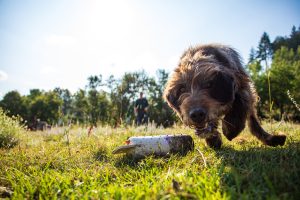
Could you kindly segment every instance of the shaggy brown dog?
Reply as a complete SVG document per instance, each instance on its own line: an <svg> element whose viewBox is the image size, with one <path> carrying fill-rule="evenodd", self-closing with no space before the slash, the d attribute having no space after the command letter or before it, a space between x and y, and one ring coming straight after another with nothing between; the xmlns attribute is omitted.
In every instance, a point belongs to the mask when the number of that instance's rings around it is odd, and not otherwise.
<svg viewBox="0 0 300 200"><path fill-rule="evenodd" d="M173 109L177 112L183 123L195 129L197 135L206 139L207 144L211 147L216 148L220 148L222 143L220 133L217 131L218 121L222 119L222 130L227 139L231 140L237 136L245 127L246 120L248 121L248 125L252 134L254 135L265 144L271 146L284 145L286 139L286 135L272 135L263 130L258 121L256 114L256 110L257 94L249 77L242 66L239 55L232 47L214 44L212 45L202 45L190 48L182 55L178 66L167 83L164 94L164 98Z"/></svg>

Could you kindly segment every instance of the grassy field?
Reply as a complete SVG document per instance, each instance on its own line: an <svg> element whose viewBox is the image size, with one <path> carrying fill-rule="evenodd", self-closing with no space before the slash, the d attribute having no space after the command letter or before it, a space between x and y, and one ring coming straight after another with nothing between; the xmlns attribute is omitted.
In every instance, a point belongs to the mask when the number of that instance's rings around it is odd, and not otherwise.
<svg viewBox="0 0 300 200"><path fill-rule="evenodd" d="M153 127L123 128L97 127L88 137L87 130L79 127L63 128L55 128L49 131L39 132L19 132L20 144L11 149L0 149L0 196L15 199L135 199L300 199L300 125L282 123L280 124L264 124L265 129L277 132L283 132L288 135L286 146L274 148L264 146L246 130L238 137L231 142L223 138L224 145L221 149L216 151L207 147L204 141L194 136L193 130L182 127L176 127L168 129L162 129ZM121 155L111 155L112 150L123 143L129 136L142 135L175 134L183 133L192 135L195 142L195 150L184 156L174 155L164 158L148 157L142 160L137 160Z"/></svg>

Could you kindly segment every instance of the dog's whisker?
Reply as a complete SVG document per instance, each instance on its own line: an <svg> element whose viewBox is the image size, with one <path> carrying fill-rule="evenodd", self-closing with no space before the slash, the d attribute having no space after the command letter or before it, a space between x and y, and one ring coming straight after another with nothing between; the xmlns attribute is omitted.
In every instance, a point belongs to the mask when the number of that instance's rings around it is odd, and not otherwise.
<svg viewBox="0 0 300 200"><path fill-rule="evenodd" d="M229 122L224 119L221 119L222 121L232 126L232 127L236 127L231 123Z"/></svg>

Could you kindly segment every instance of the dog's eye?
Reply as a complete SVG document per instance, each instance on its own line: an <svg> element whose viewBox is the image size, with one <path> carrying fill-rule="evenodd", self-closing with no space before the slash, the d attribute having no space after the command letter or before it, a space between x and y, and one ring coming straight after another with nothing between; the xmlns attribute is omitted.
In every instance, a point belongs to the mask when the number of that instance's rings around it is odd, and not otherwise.
<svg viewBox="0 0 300 200"><path fill-rule="evenodd" d="M212 81L209 81L205 82L205 83L201 85L201 87L207 89L212 87Z"/></svg>
<svg viewBox="0 0 300 200"><path fill-rule="evenodd" d="M181 87L179 90L179 94L185 93L186 92L186 88L185 87Z"/></svg>

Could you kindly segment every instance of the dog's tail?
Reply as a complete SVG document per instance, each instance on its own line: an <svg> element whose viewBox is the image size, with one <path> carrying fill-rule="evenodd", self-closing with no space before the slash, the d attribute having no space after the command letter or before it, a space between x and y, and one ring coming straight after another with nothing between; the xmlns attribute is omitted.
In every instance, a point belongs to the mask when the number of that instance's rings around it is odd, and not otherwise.
<svg viewBox="0 0 300 200"><path fill-rule="evenodd" d="M255 136L261 141L265 144L269 146L279 146L277 145L283 146L286 140L286 136L284 135L272 135L266 132L261 126L258 121L257 117L253 114L252 113L249 117L248 123L251 133Z"/></svg>

